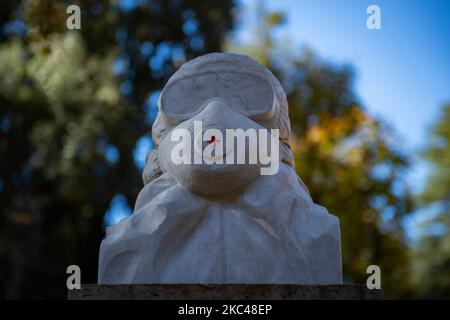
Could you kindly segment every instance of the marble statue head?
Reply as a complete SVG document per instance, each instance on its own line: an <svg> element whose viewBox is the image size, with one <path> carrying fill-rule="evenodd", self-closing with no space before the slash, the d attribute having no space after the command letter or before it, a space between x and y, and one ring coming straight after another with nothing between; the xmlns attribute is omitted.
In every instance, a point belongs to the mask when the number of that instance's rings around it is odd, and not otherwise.
<svg viewBox="0 0 450 320"><path fill-rule="evenodd" d="M110 227L100 249L99 283L281 283L328 284L341 282L341 262L339 221L324 208L313 202L306 187L294 171L294 160L289 144L291 134L286 95L280 83L269 70L247 56L227 53L212 53L194 59L181 66L168 81L161 93L158 103L158 114L152 128L152 135L155 148L148 153L143 174L144 186L137 198L133 215Z"/></svg>
<svg viewBox="0 0 450 320"><path fill-rule="evenodd" d="M180 183L191 191L206 195L220 195L234 191L238 192L240 188L257 178L260 173L261 163L244 163L238 164L236 158L233 164L204 164L174 164L170 159L173 147L180 142L170 136L174 129L184 128L191 133L189 141L183 141L190 144L192 152L190 156L192 160L199 149L204 150L204 144L199 148L195 148L202 140L193 132L195 123L202 123L202 131L213 129L222 131L224 156L227 150L225 129L278 129L279 135L278 140L277 159L293 167L293 156L289 147L290 127L288 112L288 105L284 91L276 77L267 69L254 60L246 56L234 54L212 53L187 62L170 78L160 96L158 103L158 114L153 127L153 140L157 149L149 155L143 175L144 183L147 183L164 170L169 171ZM249 158L249 148L243 148L246 153L245 158ZM212 135L213 139L218 137Z"/></svg>

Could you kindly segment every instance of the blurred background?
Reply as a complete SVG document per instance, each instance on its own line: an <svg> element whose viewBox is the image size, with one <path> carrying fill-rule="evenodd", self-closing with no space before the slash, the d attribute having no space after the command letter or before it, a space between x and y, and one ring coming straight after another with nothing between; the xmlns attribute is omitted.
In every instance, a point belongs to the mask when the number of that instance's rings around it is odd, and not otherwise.
<svg viewBox="0 0 450 320"><path fill-rule="evenodd" d="M151 127L157 112L156 103L164 83L181 64L197 56L216 51L244 53L256 59L273 71L282 83L288 96L293 134L292 145L296 159L296 169L309 188L315 201L340 218L341 225L344 283L365 283L367 265L380 265L382 286L387 298L450 298L450 1L327 0L277 1L115 0L60 1L56 0L2 0L0 4L0 296L9 299L64 299L66 295L66 267L73 264L80 265L83 284L96 282L99 246L106 226L114 224L131 214L137 194L142 186L141 175L146 154L152 148ZM66 30L66 7L75 3L81 8L81 30ZM369 30L366 26L367 6L377 4L381 11L381 30Z"/></svg>

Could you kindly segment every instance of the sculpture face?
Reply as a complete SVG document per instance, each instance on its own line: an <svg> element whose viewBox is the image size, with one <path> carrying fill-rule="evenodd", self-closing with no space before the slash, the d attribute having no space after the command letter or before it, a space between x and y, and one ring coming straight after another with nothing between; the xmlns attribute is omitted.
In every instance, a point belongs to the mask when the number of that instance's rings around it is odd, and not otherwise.
<svg viewBox="0 0 450 320"><path fill-rule="evenodd" d="M273 89L269 81L255 75L239 72L225 72L221 73L207 72L175 80L167 85L160 97L160 108L167 127L172 123L176 124L161 142L159 147L162 165L178 182L189 190L200 194L220 196L226 193L237 192L260 175L261 162L258 158L260 142L270 141L270 150L275 162L279 162L278 145L278 139L271 139L267 131L258 121L268 123L273 121L279 106ZM176 161L174 157L179 151L184 153L182 161Z"/></svg>
<svg viewBox="0 0 450 320"><path fill-rule="evenodd" d="M257 178L261 171L260 146L264 142L264 151L270 151L269 155L262 155L273 159L273 166L279 167L279 139L271 137L264 126L272 126L280 108L275 91L270 81L254 72L244 72L234 67L218 72L213 69L205 72L186 74L168 83L162 92L159 101L161 117L165 127L171 129L160 142L160 159L163 167L183 186L189 190L200 194L216 196L237 192L243 187ZM184 161L174 161L175 152L184 153ZM236 137L240 132L242 139ZM268 140L270 147L266 146Z"/></svg>
<svg viewBox="0 0 450 320"><path fill-rule="evenodd" d="M341 267L339 221L323 208L313 203L306 188L293 169L293 157L289 147L290 130L286 98L279 82L267 69L248 57L231 54L216 53L203 56L184 64L169 80L160 97L158 115L153 127L153 139L157 148L149 153L143 175L145 185L138 197L133 215L109 229L100 249L99 283L301 283L328 284L341 282ZM241 141L229 132L248 134Z"/></svg>
<svg viewBox="0 0 450 320"><path fill-rule="evenodd" d="M255 130L264 129L262 126L239 113L233 110L226 100L212 98L206 102L192 118L182 122L173 129L160 143L160 157L163 167L183 186L189 190L200 194L220 196L232 192L239 192L240 188L257 178L260 173L259 163L249 163L250 154L250 147L246 148L242 145L245 140L235 141L230 142L226 137L226 130L242 129L246 131L250 129ZM174 163L174 153L180 145L184 153L189 152L189 159L183 163ZM188 135L184 135L182 141L177 140L178 135L173 135L177 132L184 132L179 129L187 130ZM241 152L245 152L244 163L238 164L237 158ZM216 149L208 152L207 147ZM208 131L213 133L208 135ZM241 142L240 146L237 142Z"/></svg>

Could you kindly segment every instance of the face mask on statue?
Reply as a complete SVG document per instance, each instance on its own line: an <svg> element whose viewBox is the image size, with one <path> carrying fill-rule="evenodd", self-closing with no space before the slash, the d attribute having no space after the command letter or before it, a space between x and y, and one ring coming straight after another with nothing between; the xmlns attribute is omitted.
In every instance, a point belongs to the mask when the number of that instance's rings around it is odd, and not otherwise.
<svg viewBox="0 0 450 320"><path fill-rule="evenodd" d="M218 72L211 70L183 76L169 82L161 93L159 101L160 116L159 120L167 130L159 145L159 157L161 166L175 177L178 182L189 190L200 194L218 196L237 192L261 174L276 174L281 157L280 150L279 130L277 126L276 119L280 112L280 107L276 93L270 81L256 73L228 70Z"/></svg>

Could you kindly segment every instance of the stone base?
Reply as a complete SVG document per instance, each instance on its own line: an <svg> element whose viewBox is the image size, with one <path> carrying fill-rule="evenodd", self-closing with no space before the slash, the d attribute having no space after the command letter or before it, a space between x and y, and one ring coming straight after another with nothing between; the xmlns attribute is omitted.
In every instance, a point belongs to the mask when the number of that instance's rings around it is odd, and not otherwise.
<svg viewBox="0 0 450 320"><path fill-rule="evenodd" d="M195 284L158 284L136 285L111 285L83 284L80 290L68 290L68 300L115 300L119 299L128 300L197 300L248 300L279 300L283 299L294 300L375 300L382 299L382 290L369 290L365 285L300 285L278 284L211 284L207 285Z"/></svg>

